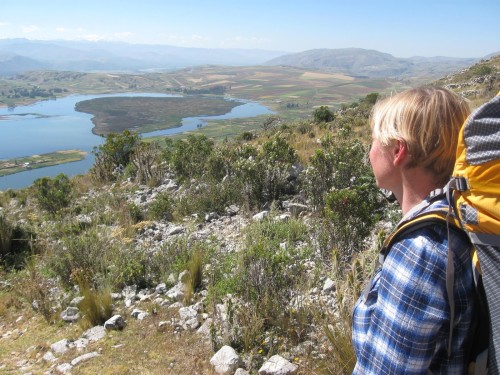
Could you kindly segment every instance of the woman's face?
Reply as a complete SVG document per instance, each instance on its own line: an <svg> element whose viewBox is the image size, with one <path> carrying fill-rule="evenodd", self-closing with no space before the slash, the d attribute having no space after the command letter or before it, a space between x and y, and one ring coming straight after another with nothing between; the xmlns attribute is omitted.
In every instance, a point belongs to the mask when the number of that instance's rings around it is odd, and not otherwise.
<svg viewBox="0 0 500 375"><path fill-rule="evenodd" d="M376 181L377 185L379 188L393 191L394 186L395 168L393 163L392 146L383 146L380 141L374 138L370 150L369 157L371 165Z"/></svg>

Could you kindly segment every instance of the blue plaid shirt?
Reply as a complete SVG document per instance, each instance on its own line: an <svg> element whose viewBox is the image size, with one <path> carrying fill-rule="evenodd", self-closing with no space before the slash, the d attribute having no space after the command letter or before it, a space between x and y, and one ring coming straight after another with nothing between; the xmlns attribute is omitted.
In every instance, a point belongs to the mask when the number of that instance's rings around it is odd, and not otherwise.
<svg viewBox="0 0 500 375"><path fill-rule="evenodd" d="M455 314L451 356L448 356L447 347L450 325L450 310L446 289L446 274L448 239L446 225L443 223L418 229L394 243L381 268L373 277L368 294L360 297L356 304L353 315L353 343L357 360L353 374L429 374L462 374L466 372L466 368L474 295L474 287L469 243L466 239L452 232L450 241L455 269L454 288ZM446 205L446 201L442 200L419 212L427 211L435 207ZM403 220L408 220L420 211L414 209L407 214Z"/></svg>

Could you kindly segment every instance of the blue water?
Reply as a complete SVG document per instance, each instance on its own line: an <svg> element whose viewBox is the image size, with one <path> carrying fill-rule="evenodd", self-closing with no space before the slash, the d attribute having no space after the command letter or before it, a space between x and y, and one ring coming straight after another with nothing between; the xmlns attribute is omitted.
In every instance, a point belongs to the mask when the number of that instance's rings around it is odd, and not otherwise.
<svg viewBox="0 0 500 375"><path fill-rule="evenodd" d="M70 149L77 149L88 152L87 158L81 161L26 171L6 176L0 177L0 190L17 189L29 186L35 179L46 176L53 177L60 173L64 173L69 176L86 173L93 164L92 149L104 142L104 138L93 134L91 130L94 126L91 121L92 115L75 111L75 105L80 101L103 97L118 96L168 97L174 95L162 94L129 94L91 95L76 95L54 100L42 101L31 105L12 108L0 108L0 160ZM229 113L218 116L187 117L183 119L179 127L142 134L142 137L169 135L196 129L198 125L205 126L209 120L244 118L273 113L268 108L257 103L237 100L243 104L233 108Z"/></svg>

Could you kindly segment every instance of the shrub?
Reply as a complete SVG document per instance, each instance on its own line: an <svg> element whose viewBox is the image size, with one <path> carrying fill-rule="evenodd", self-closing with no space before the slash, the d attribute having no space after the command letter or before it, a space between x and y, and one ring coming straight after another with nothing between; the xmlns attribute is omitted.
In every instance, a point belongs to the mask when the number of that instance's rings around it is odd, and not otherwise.
<svg viewBox="0 0 500 375"><path fill-rule="evenodd" d="M367 153L361 143L357 140L351 138L351 131L346 130L337 133L336 137L329 133L321 140L322 149L317 150L310 160L310 166L307 170L303 180L304 191L307 197L316 209L322 209L325 202L325 194L332 189L343 189L352 187L358 185L362 179L372 175L371 169L367 162Z"/></svg>
<svg viewBox="0 0 500 375"><path fill-rule="evenodd" d="M113 172L116 167L120 166L125 169L130 162L132 155L136 148L140 143L140 138L138 134L126 130L120 134L112 133L107 135L104 144L101 145L94 148L93 153L95 156L94 164L90 172L98 181L111 181L115 179Z"/></svg>
<svg viewBox="0 0 500 375"><path fill-rule="evenodd" d="M68 177L64 174L60 174L53 178L45 177L35 180L33 186L35 191L35 195L41 208L53 215L62 209L68 206L72 199L73 187Z"/></svg>
<svg viewBox="0 0 500 375"><path fill-rule="evenodd" d="M171 199L169 193L163 192L157 195L155 199L148 207L147 214L150 219L155 220L171 220L173 216L173 203Z"/></svg>
<svg viewBox="0 0 500 375"><path fill-rule="evenodd" d="M320 106L320 107L316 109L313 113L314 122L317 123L326 122L330 122L334 120L335 116L333 112L326 106Z"/></svg>
<svg viewBox="0 0 500 375"><path fill-rule="evenodd" d="M378 195L377 189L371 181L367 181L366 184L357 185L350 188L337 189L332 191L327 194L325 211L327 216L332 222L332 235L335 248L340 249L348 256L355 252L363 249L363 242L369 235L380 216L378 213L381 205Z"/></svg>
<svg viewBox="0 0 500 375"><path fill-rule="evenodd" d="M32 251L33 233L25 228L18 224L13 224L7 219L2 211L0 211L0 267L2 266L8 269L19 269L23 267L26 257L29 256Z"/></svg>
<svg viewBox="0 0 500 375"><path fill-rule="evenodd" d="M101 284L105 278L109 267L115 259L114 254L115 250L111 242L97 232L96 228L92 228L82 232L77 236L71 236L62 238L60 242L52 248L49 258L47 259L50 270L66 285L75 285L84 281L90 285L95 287Z"/></svg>
<svg viewBox="0 0 500 375"><path fill-rule="evenodd" d="M154 187L160 183L164 176L164 170L161 166L161 150L158 144L154 142L148 143L143 142L137 145L131 156L131 161L134 168L137 181L142 184L147 184Z"/></svg>
<svg viewBox="0 0 500 375"><path fill-rule="evenodd" d="M202 176L206 169L205 167L214 149L214 142L206 137L205 135L197 136L189 134L186 140L179 140L172 143L168 142L169 148L164 155L169 163L177 178L182 181L188 181L193 178L198 178Z"/></svg>

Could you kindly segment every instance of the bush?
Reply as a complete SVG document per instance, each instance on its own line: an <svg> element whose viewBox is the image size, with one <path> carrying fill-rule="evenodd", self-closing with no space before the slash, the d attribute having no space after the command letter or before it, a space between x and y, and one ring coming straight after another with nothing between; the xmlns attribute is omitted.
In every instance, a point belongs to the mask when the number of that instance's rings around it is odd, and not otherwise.
<svg viewBox="0 0 500 375"><path fill-rule="evenodd" d="M202 177L206 169L205 167L214 149L214 142L206 137L205 135L197 136L189 134L186 140L179 140L172 143L167 141L169 148L164 154L168 161L177 178L182 181L188 181L193 178L197 178Z"/></svg>
<svg viewBox="0 0 500 375"><path fill-rule="evenodd" d="M101 145L94 148L93 153L95 156L94 164L90 171L96 180L105 182L114 180L115 178L113 173L115 168L120 166L125 169L127 167L136 148L140 143L140 138L138 134L126 130L120 134L112 133L107 135L104 144Z"/></svg>
<svg viewBox="0 0 500 375"><path fill-rule="evenodd" d="M378 192L372 181L368 181L364 184L360 184L350 188L337 189L328 193L326 197L326 216L332 221L332 231L334 246L341 251L344 255L349 257L354 252L361 251L364 247L363 242L370 234L375 224L380 217L379 211L381 203L378 197Z"/></svg>
<svg viewBox="0 0 500 375"><path fill-rule="evenodd" d="M0 211L0 265L8 269L19 269L23 267L26 257L32 253L32 246L34 235L29 230L17 224L12 224L4 215L2 211Z"/></svg>
<svg viewBox="0 0 500 375"><path fill-rule="evenodd" d="M72 199L73 189L72 185L68 177L64 174L60 174L52 179L49 177L45 177L35 180L33 185L35 190L35 195L41 208L53 215L62 209L68 206Z"/></svg>
<svg viewBox="0 0 500 375"><path fill-rule="evenodd" d="M335 117L334 113L326 106L320 106L320 107L316 109L313 113L314 122L316 123L329 122L333 121Z"/></svg>
<svg viewBox="0 0 500 375"><path fill-rule="evenodd" d="M361 180L373 175L371 169L367 162L367 152L361 143L357 140L351 138L351 131L344 130L338 132L336 137L330 133L321 140L322 149L317 150L310 160L311 165L307 170L303 180L304 191L307 197L311 202L315 209L319 210L323 208L325 201L325 195L332 189L343 189L352 187L358 185Z"/></svg>
<svg viewBox="0 0 500 375"><path fill-rule="evenodd" d="M173 216L173 204L171 199L168 193L163 192L158 194L153 202L149 205L147 213L148 217L153 220L171 220Z"/></svg>

